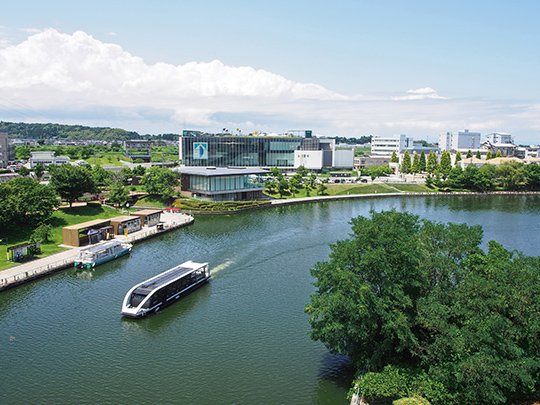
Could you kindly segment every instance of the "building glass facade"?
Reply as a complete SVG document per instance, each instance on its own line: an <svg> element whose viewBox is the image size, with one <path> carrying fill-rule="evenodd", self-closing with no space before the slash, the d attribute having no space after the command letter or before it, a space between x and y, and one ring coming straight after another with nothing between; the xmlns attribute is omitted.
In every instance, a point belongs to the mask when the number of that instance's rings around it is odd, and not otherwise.
<svg viewBox="0 0 540 405"><path fill-rule="evenodd" d="M288 138L213 136L200 136L196 137L180 137L180 157L182 164L186 166L247 167L251 166L258 167L294 167L294 151L301 149L304 138Z"/></svg>

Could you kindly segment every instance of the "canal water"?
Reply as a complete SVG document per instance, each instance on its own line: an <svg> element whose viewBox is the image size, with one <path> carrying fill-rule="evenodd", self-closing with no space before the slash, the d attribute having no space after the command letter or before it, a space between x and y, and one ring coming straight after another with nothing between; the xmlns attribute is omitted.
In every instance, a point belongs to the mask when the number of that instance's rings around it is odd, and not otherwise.
<svg viewBox="0 0 540 405"><path fill-rule="evenodd" d="M351 376L345 357L330 354L321 343L310 341L308 319L303 310L314 289L309 271L317 261L326 260L330 251L328 244L347 237L352 217L393 208L414 213L431 220L483 225L485 242L495 238L508 249L517 249L529 255L538 255L540 223L540 198L535 196L450 196L438 197L381 198L308 204L276 208L229 216L198 216L193 225L136 245L131 255L100 266L90 273L73 269L0 293L0 404L71 404L345 404ZM213 275L209 283L162 312L142 320L125 319L120 314L122 299L131 286L187 260L209 261Z"/></svg>

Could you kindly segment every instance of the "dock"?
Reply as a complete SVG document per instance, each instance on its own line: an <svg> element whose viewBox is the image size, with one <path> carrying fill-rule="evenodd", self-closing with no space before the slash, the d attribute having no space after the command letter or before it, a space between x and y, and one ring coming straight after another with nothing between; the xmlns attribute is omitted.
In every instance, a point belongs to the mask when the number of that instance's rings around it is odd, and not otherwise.
<svg viewBox="0 0 540 405"><path fill-rule="evenodd" d="M65 246L70 249L58 253L17 265L7 269L0 270L0 291L5 290L30 281L49 275L61 270L75 266L74 262L80 250L89 246L77 247ZM158 229L157 226L144 227L140 230L131 233L126 236L122 235L115 235L115 239L126 241L130 243L135 244L151 238L194 223L194 218L189 215L181 213L173 213L163 212L161 215L161 221L163 224L163 229Z"/></svg>

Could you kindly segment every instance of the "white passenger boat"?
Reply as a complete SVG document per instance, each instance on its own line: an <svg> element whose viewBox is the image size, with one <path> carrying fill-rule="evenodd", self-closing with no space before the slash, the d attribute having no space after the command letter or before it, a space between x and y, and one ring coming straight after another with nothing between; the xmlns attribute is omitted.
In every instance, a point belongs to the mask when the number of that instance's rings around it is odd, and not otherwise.
<svg viewBox="0 0 540 405"><path fill-rule="evenodd" d="M127 254L131 251L132 244L116 240L112 240L89 247L90 248L81 249L75 261L75 267L90 269L98 265Z"/></svg>
<svg viewBox="0 0 540 405"><path fill-rule="evenodd" d="M121 313L126 316L131 317L141 317L156 311L174 302L184 294L196 288L209 280L210 272L208 263L196 263L191 261L187 261L167 271L136 285L128 291L124 299Z"/></svg>

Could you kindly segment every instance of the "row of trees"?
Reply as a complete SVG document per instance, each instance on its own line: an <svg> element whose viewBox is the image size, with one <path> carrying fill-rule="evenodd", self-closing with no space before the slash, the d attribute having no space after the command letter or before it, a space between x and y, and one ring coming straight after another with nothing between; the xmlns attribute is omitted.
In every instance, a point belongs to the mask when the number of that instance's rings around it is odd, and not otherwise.
<svg viewBox="0 0 540 405"><path fill-rule="evenodd" d="M89 127L78 125L73 125L29 123L0 122L0 132L7 132L10 136L15 138L36 139L58 139L85 140L89 139L110 141L121 140L139 139L142 137L136 132L123 130L118 128L98 127Z"/></svg>
<svg viewBox="0 0 540 405"><path fill-rule="evenodd" d="M412 173L427 172L432 174L437 172L448 174L452 168L451 157L449 151L443 151L441 155L440 162L437 162L437 157L434 152L430 152L427 158L423 150L419 156L416 152L412 160L408 150L406 150L403 159L400 170L403 173ZM462 159L461 151L457 151L454 164L457 165ZM391 159L391 163L399 163L399 158L394 150ZM486 161L494 158L489 150L486 155ZM469 150L465 158L471 158L473 155L471 150ZM481 159L480 151L476 151L476 159ZM498 150L495 157L502 157L500 150Z"/></svg>
<svg viewBox="0 0 540 405"><path fill-rule="evenodd" d="M540 166L536 164L532 164L526 165L520 162L512 162L510 163L503 163L497 166L487 164L477 167L474 165L469 165L464 169L458 165L446 172L438 172L433 176L429 175L426 179L426 185L429 187L435 185L440 188L446 188L463 189L477 191L491 191L496 189L512 191L523 190L540 190Z"/></svg>
<svg viewBox="0 0 540 405"><path fill-rule="evenodd" d="M325 344L329 349L349 356L359 371L368 370L360 384L361 393L369 400L393 400L407 392L423 396L435 404L502 404L511 399L532 397L540 386L540 258L507 251L495 241L489 241L487 254L480 247L483 235L481 227L431 222L409 213L399 213L393 210L353 219L351 237L334 244L328 261L317 263L311 271L317 288L305 310L310 315L311 337Z"/></svg>
<svg viewBox="0 0 540 405"><path fill-rule="evenodd" d="M316 189L318 195L323 195L327 188L326 183L322 182L317 185L316 183L317 177L315 174L309 174L307 170L304 166L299 166L295 175L288 179L284 175L281 170L275 167L271 169L274 180L266 181L266 189L272 194L279 194L280 198L289 193L293 195L293 198L302 189L306 189L306 196L310 196L312 191Z"/></svg>

